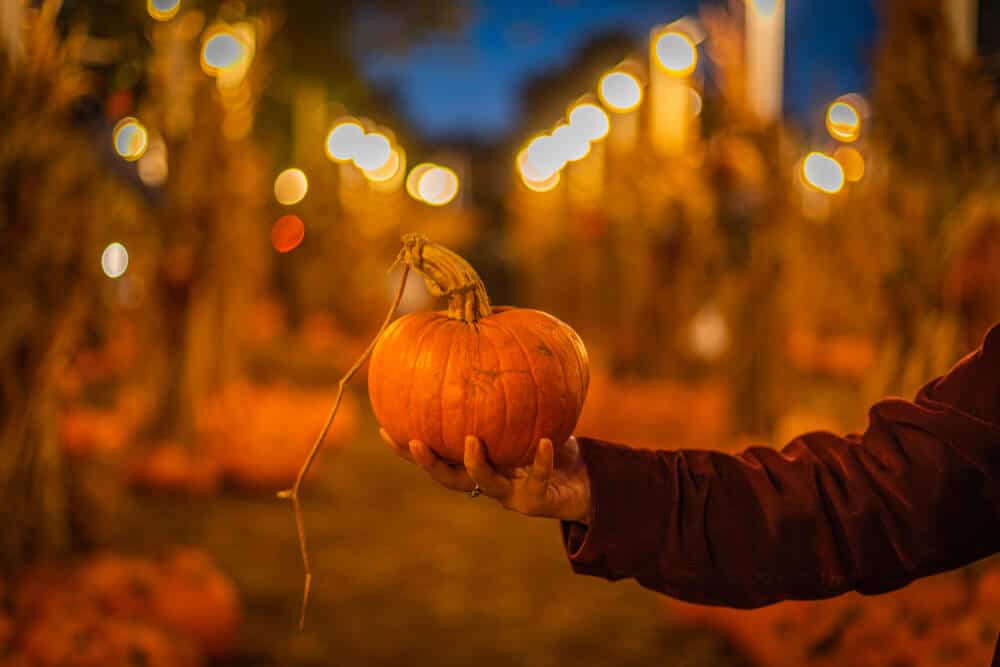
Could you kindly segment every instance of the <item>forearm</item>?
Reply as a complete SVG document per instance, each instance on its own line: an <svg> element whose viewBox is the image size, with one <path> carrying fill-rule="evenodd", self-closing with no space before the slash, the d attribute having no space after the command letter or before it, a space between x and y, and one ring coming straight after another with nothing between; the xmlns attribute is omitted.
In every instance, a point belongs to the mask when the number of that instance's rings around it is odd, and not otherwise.
<svg viewBox="0 0 1000 667"><path fill-rule="evenodd" d="M755 447L735 456L709 451L642 451L581 438L581 452L591 474L593 523L589 528L564 524L571 561L577 571L611 578L634 577L645 586L691 601L751 608L779 600L827 597L851 590L876 593L904 585L913 579L967 563L1000 550L1000 487L1000 350L995 329L987 349L967 358L946 376L924 388L916 402L885 400L871 409L870 424L864 435L841 438L828 433L805 434L780 451Z"/></svg>

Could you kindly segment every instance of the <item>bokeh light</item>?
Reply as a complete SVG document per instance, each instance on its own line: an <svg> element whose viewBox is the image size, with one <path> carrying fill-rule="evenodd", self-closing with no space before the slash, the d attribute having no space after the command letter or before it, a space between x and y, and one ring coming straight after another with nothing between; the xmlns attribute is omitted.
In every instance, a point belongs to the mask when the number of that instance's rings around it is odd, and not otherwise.
<svg viewBox="0 0 1000 667"><path fill-rule="evenodd" d="M338 162L345 162L350 161L358 150L359 145L365 134L364 130L360 124L352 120L346 120L338 123L333 127L327 136L326 143L326 153L329 158Z"/></svg>
<svg viewBox="0 0 1000 667"><path fill-rule="evenodd" d="M299 246L304 238L304 223L298 216L292 215L284 215L277 220L272 227L271 234L272 245L277 252L282 253L287 253Z"/></svg>
<svg viewBox="0 0 1000 667"><path fill-rule="evenodd" d="M561 172L557 171L544 179L538 180L533 180L522 170L520 174L522 181L527 188L535 192L547 192L552 190L557 187L561 179Z"/></svg>
<svg viewBox="0 0 1000 667"><path fill-rule="evenodd" d="M435 165L423 173L419 179L417 189L421 200L428 204L435 206L442 206L450 202L456 197L459 187L459 180L454 171L446 167Z"/></svg>
<svg viewBox="0 0 1000 667"><path fill-rule="evenodd" d="M608 108L619 113L625 113L633 110L638 107L642 100L642 89L638 80L631 74L621 71L613 71L603 76L599 83L598 92L601 99Z"/></svg>
<svg viewBox="0 0 1000 667"><path fill-rule="evenodd" d="M129 261L128 253L125 247L119 242L111 242L104 250L101 257L101 266L104 273L109 278L116 279L124 275L127 269Z"/></svg>
<svg viewBox="0 0 1000 667"><path fill-rule="evenodd" d="M432 163L421 163L412 168L407 177L405 184L406 191L414 200L423 201L419 191L419 183L422 176L429 170L436 166Z"/></svg>
<svg viewBox="0 0 1000 667"><path fill-rule="evenodd" d="M373 170L362 170L365 177L374 182L379 183L388 181L394 177L399 170L402 164L398 148L392 148L388 159L381 166Z"/></svg>
<svg viewBox="0 0 1000 667"><path fill-rule="evenodd" d="M525 152L523 168L532 180L542 181L561 169L565 163L565 159L561 156L557 142L549 135L542 135L532 140L528 145Z"/></svg>
<svg viewBox="0 0 1000 667"><path fill-rule="evenodd" d="M654 46L655 60L658 66L664 70L676 76L685 76L693 72L697 64L697 49L694 43L688 36L676 31L667 31L657 37Z"/></svg>
<svg viewBox="0 0 1000 667"><path fill-rule="evenodd" d="M432 308L435 297L430 293L424 280L407 280L403 289L403 293L396 312L401 315ZM392 301L399 290L402 268L397 266L388 273L386 283L386 301Z"/></svg>
<svg viewBox="0 0 1000 667"><path fill-rule="evenodd" d="M361 170L374 171L385 165L390 158L392 150L391 144L387 137L377 132L373 132L365 135L358 140L352 158L354 162Z"/></svg>
<svg viewBox="0 0 1000 667"><path fill-rule="evenodd" d="M590 142L583 132L579 131L571 125L564 124L559 126L552 132L551 136L560 159L562 162L575 161L582 159L590 152Z"/></svg>
<svg viewBox="0 0 1000 667"><path fill-rule="evenodd" d="M610 126L608 115L597 105L590 103L584 103L571 108L569 115L570 125L578 130L590 141L597 141L607 136Z"/></svg>
<svg viewBox="0 0 1000 667"><path fill-rule="evenodd" d="M152 187L159 187L165 183L168 175L168 166L166 144L162 138L157 137L149 141L149 148L137 162L137 172L140 179L145 185Z"/></svg>
<svg viewBox="0 0 1000 667"><path fill-rule="evenodd" d="M179 12L180 6L180 0L147 0L147 10L150 16L155 19L161 21L166 21L174 17Z"/></svg>
<svg viewBox="0 0 1000 667"><path fill-rule="evenodd" d="M701 114L703 107L703 99L700 93L693 88L689 87L688 89L690 98L689 107L690 114L693 116L698 116Z"/></svg>
<svg viewBox="0 0 1000 667"><path fill-rule="evenodd" d="M838 192L843 188L845 180L844 170L839 162L830 156L820 152L813 152L808 154L803 162L802 172L803 178L806 184L820 191L832 194Z"/></svg>
<svg viewBox="0 0 1000 667"><path fill-rule="evenodd" d="M701 308L691 321L690 334L690 346L697 356L707 361L717 361L726 350L729 344L729 332L725 317L720 308L712 303Z"/></svg>
<svg viewBox="0 0 1000 667"><path fill-rule="evenodd" d="M113 142L117 154L127 161L134 161L139 159L145 152L148 146L148 133L145 127L139 121L132 117L125 117L117 123L113 131Z"/></svg>
<svg viewBox="0 0 1000 667"><path fill-rule="evenodd" d="M202 59L203 65L208 73L214 73L222 69L235 67L246 54L246 46L230 31L220 31L210 37L205 41L202 53Z"/></svg>
<svg viewBox="0 0 1000 667"><path fill-rule="evenodd" d="M847 181L855 182L859 181L863 178L865 171L865 162L864 158L859 150L850 146L840 146L834 153L834 158L840 163L843 168L845 177Z"/></svg>
<svg viewBox="0 0 1000 667"><path fill-rule="evenodd" d="M274 190L275 196L278 202L284 205L292 205L298 203L306 196L308 189L308 181L303 171L297 168L290 168L281 172L276 178L274 184Z"/></svg>
<svg viewBox="0 0 1000 667"><path fill-rule="evenodd" d="M826 117L826 126L832 137L843 142L851 142L857 139L860 134L861 121L859 112L853 105L845 101L836 101L829 106Z"/></svg>
<svg viewBox="0 0 1000 667"><path fill-rule="evenodd" d="M751 0L751 6L760 16L769 17L773 16L778 5L778 3L784 0Z"/></svg>
<svg viewBox="0 0 1000 667"><path fill-rule="evenodd" d="M515 161L516 168L519 174L527 180L534 182L539 182L544 180L552 175L541 172L532 165L527 160L529 146L524 148L517 155Z"/></svg>

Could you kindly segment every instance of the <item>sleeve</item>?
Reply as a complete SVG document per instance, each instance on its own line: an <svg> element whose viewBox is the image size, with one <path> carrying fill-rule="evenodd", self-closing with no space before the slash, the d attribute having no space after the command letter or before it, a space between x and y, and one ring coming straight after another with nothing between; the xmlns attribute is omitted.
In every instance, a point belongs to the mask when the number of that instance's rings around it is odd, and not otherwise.
<svg viewBox="0 0 1000 667"><path fill-rule="evenodd" d="M900 588L916 578L955 568L1000 551L1000 325L996 325L981 346L942 377L924 386L914 401L886 399L872 406L865 434L841 437L825 432L804 433L780 450L756 446L736 455L700 450L651 451L578 437L591 482L592 522L588 525L562 522L563 538L574 571L611 579L634 578L643 586L690 602L750 608L788 599L819 599L852 590L872 594Z"/></svg>

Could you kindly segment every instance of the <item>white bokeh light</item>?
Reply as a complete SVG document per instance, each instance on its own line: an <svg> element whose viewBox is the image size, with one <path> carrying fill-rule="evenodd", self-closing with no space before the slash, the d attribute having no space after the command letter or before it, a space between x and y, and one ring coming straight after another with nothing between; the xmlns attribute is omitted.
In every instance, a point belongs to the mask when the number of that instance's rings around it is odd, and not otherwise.
<svg viewBox="0 0 1000 667"><path fill-rule="evenodd" d="M104 274L108 277L114 279L120 278L126 272L129 261L128 253L125 247L119 242L113 242L106 247L103 252L101 258L101 264Z"/></svg>

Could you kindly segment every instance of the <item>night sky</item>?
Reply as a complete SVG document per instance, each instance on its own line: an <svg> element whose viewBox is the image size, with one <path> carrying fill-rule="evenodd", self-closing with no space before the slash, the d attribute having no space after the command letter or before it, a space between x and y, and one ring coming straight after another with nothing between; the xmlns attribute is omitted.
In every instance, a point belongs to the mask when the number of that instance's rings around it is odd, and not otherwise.
<svg viewBox="0 0 1000 667"><path fill-rule="evenodd" d="M517 124L517 97L519 84L530 75L565 63L576 47L593 34L620 27L638 36L645 36L651 27L695 12L699 4L694 0L477 0L473 18L459 35L426 41L399 60L369 52L363 58L366 72L380 83L392 86L399 94L414 125L429 136L472 134L488 140L498 138ZM877 26L873 0L790 0L786 18L785 110L807 126L815 125L827 102L841 93L865 90Z"/></svg>

